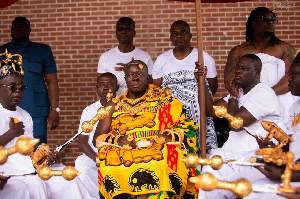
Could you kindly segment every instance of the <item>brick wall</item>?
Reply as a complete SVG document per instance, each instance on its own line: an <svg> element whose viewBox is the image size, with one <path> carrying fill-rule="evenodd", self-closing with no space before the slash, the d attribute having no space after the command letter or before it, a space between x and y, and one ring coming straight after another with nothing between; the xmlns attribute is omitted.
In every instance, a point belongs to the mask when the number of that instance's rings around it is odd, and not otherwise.
<svg viewBox="0 0 300 199"><path fill-rule="evenodd" d="M169 37L169 29L172 22L179 19L186 20L191 26L193 35L192 44L196 47L195 10L193 3L176 2L164 0L43 0L20 0L15 4L0 11L0 41L1 45L11 40L10 33L10 23L17 16L24 16L31 20L32 27L31 40L51 45L58 67L58 72L60 91L61 123L57 129L48 132L49 143L52 148L65 142L77 132L81 112L85 107L95 101L95 86L97 65L100 55L118 44L115 35L115 22L122 16L132 17L136 22L136 30L135 45L150 54L154 61L158 55L172 47ZM300 0L256 0L239 3L217 4L202 4L204 50L208 52L215 60L218 72L219 86L216 98L226 95L223 82L223 70L229 50L234 46L244 41L245 25L247 17L255 7L264 6L276 11L279 21L275 34L281 39L290 43L300 49ZM80 152L75 141L65 152L64 157L68 158L63 162L72 165Z"/></svg>

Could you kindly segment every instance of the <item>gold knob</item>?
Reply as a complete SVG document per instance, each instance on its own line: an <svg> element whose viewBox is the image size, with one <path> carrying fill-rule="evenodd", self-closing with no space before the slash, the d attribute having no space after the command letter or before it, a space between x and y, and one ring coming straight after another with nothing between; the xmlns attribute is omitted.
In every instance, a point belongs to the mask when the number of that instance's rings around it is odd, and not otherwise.
<svg viewBox="0 0 300 199"><path fill-rule="evenodd" d="M222 168L223 162L222 157L217 155L212 157L212 159L200 158L195 154L188 154L187 157L181 160L182 161L188 166L186 167L195 167L199 164L204 165L210 165L214 170L218 170Z"/></svg>
<svg viewBox="0 0 300 199"><path fill-rule="evenodd" d="M168 87L168 84L164 90L165 94L167 95L171 95L172 94L172 90Z"/></svg>
<svg viewBox="0 0 300 199"><path fill-rule="evenodd" d="M51 170L48 166L45 166L41 168L37 171L39 177L43 180L48 180L53 176L63 176L63 178L69 181L74 179L77 175L82 174L73 167L71 166L66 166L63 170L59 171L55 171Z"/></svg>
<svg viewBox="0 0 300 199"><path fill-rule="evenodd" d="M113 94L111 89L109 89L109 91L106 95L107 102L111 100L113 98Z"/></svg>
<svg viewBox="0 0 300 199"><path fill-rule="evenodd" d="M19 138L18 139L15 145L15 146L12 147L8 149L3 148L5 147L0 146L0 165L5 163L7 160L8 156L17 152L23 155L29 155L34 151L35 147L35 146L39 141L39 139L31 138L24 136L23 136Z"/></svg>
<svg viewBox="0 0 300 199"><path fill-rule="evenodd" d="M213 108L215 111L215 115L220 118L225 118L229 121L231 126L236 129L237 129L243 126L243 119L240 117L234 117L228 113L226 107L222 106L213 106Z"/></svg>
<svg viewBox="0 0 300 199"><path fill-rule="evenodd" d="M82 131L87 132L85 133L90 133L93 129L94 125L101 119L104 119L109 116L108 115L112 107L113 106L109 106L107 107L103 107L99 108L95 117L94 117L89 121L87 121L83 122L82 127Z"/></svg>
<svg viewBox="0 0 300 199"><path fill-rule="evenodd" d="M206 191L210 191L216 189L224 189L232 191L236 196L242 198L250 194L252 190L252 188L251 183L247 180L242 178L232 182L219 181L218 179L211 174L207 173L204 173L204 174L194 177L189 178L189 181L198 185L202 190Z"/></svg>

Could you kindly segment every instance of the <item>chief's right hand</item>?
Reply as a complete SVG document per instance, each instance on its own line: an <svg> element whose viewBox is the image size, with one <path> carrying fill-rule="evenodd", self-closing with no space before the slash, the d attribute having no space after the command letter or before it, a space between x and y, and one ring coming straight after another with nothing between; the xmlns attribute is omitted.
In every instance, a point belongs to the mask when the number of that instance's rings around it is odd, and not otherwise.
<svg viewBox="0 0 300 199"><path fill-rule="evenodd" d="M132 147L133 149L136 148L137 148L137 146L135 140L130 141L129 142L127 138L129 137L126 135L123 136L121 136L118 140L118 145L122 147L124 145L128 145Z"/></svg>
<svg viewBox="0 0 300 199"><path fill-rule="evenodd" d="M10 133L11 133L16 137L20 137L18 136L24 135L24 130L25 132L23 122L21 122L15 123L13 118L11 118L9 124L10 130L9 128Z"/></svg>

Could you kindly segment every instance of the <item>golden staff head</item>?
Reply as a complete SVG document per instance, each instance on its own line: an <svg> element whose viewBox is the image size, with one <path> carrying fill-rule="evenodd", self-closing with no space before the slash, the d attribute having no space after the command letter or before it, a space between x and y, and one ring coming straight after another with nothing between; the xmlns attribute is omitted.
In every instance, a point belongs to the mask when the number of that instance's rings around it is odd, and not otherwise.
<svg viewBox="0 0 300 199"><path fill-rule="evenodd" d="M222 165L223 165L223 161L222 157L217 155L212 157L212 159L200 158L195 154L188 154L186 158L180 160L183 162L188 166L186 167L195 167L199 164L204 165L210 165L214 170L218 170L221 169Z"/></svg>
<svg viewBox="0 0 300 199"><path fill-rule="evenodd" d="M34 151L35 147L35 146L39 141L39 139L31 138L23 136L19 138L18 139L15 145L15 146L12 147L8 149L3 148L5 147L0 146L0 165L5 163L7 160L8 156L17 152L23 155L29 155Z"/></svg>
<svg viewBox="0 0 300 199"><path fill-rule="evenodd" d="M77 175L82 174L73 167L71 166L66 166L63 170L59 171L55 171L51 170L48 166L45 166L41 168L37 171L39 177L43 180L48 180L53 176L63 176L63 178L69 181L74 179Z"/></svg>
<svg viewBox="0 0 300 199"><path fill-rule="evenodd" d="M206 191L210 191L216 189L224 189L232 191L236 196L242 198L250 194L252 190L252 188L251 183L247 180L242 178L237 180L233 182L230 182L220 181L211 174L207 173L205 173L195 177L193 177L189 178L189 181L198 185L202 190Z"/></svg>
<svg viewBox="0 0 300 199"><path fill-rule="evenodd" d="M215 111L215 115L220 118L225 118L229 121L231 126L236 129L237 129L243 126L243 119L240 117L234 117L228 113L226 107L222 106L213 106L213 108Z"/></svg>

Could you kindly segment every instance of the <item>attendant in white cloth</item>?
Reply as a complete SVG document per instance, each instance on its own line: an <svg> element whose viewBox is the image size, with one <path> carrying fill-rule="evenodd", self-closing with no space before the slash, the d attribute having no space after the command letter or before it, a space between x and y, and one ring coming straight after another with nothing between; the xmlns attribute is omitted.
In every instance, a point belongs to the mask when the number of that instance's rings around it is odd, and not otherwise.
<svg viewBox="0 0 300 199"><path fill-rule="evenodd" d="M295 157L295 161L300 159L300 98L294 103L293 103L289 110L289 117L290 119L287 125L288 129L287 133L292 135L292 139L295 141L289 143L289 151L293 152ZM268 184L280 184L281 180L281 177L283 173L284 169L283 167L278 167L272 164L268 164L263 167L258 167L258 169L267 177L253 183L253 185L262 187ZM294 96L300 96L300 53L298 53L295 58L293 63L291 65L288 73L289 77L289 89ZM294 198L300 198L300 194L296 195L297 194L281 194L282 196L277 195L273 193L256 193L252 192L247 198L248 199L264 198L265 199L279 199L287 197ZM292 174L291 185L294 186L300 186L300 171L299 171Z"/></svg>
<svg viewBox="0 0 300 199"><path fill-rule="evenodd" d="M140 60L144 62L148 66L150 76L152 73L153 62L149 54L136 47L133 43L133 39L136 34L135 27L135 23L133 19L128 17L122 17L117 21L116 26L116 35L119 42L119 45L112 49L102 54L99 60L98 65L98 71L97 69L98 77L102 73L109 72L115 74L117 77L120 88L117 93L117 95L121 95L126 91L127 87L125 80L125 75L123 70L125 65L132 60ZM152 82L152 76L151 79Z"/></svg>
<svg viewBox="0 0 300 199"><path fill-rule="evenodd" d="M269 121L275 123L285 131L285 127L282 122L281 115L279 111L279 104L276 96L273 90L265 84L260 83L261 60L256 55L252 54L246 54L239 60L235 69L235 78L227 88L231 94L215 103L215 105L221 105L226 107L229 114L243 118L243 126L248 128L252 131L263 137L267 136L268 132L264 130L261 125L261 121ZM212 150L211 155L220 155L224 161L231 160L236 160L244 158L249 158L255 156L255 151L259 149L256 139L241 128L239 129L234 129L230 126L231 130L229 133L229 137L222 148ZM222 168L219 170L212 170L210 166L204 166L202 172L205 173L211 173L220 180L225 181L234 181L240 178L245 178L252 182L263 177L264 177L258 170L252 167L249 167L223 164ZM207 198L211 199L228 198L237 198L231 191L218 189L210 191L199 190L199 199L203 199ZM213 104L212 99L208 94L208 90L206 88L206 105L207 115L215 117L215 113L212 107ZM199 74L203 74L204 69L198 65L196 69L200 69L195 74L197 79Z"/></svg>
<svg viewBox="0 0 300 199"><path fill-rule="evenodd" d="M245 54L256 54L261 58L262 64L261 79L260 77L261 82L271 87L279 98L281 105L281 109L284 119L287 119L287 114L290 104L297 100L288 91L288 78L287 73L292 62L296 51L292 45L277 38L275 34L275 28L278 21L275 13L264 7L258 7L251 12L246 24L246 42L243 43L232 48L228 56L224 72L224 78L225 84L229 84L234 75L236 64L241 57Z"/></svg>
<svg viewBox="0 0 300 199"><path fill-rule="evenodd" d="M174 47L166 52L158 56L153 67L153 83L157 86L164 88L168 85L172 91L172 95L181 101L188 117L196 121L200 125L200 112L198 100L198 85L194 75L195 64L198 60L198 49L192 47L190 42L193 34L190 31L190 27L188 23L179 19L171 25L170 32L170 38ZM206 83L212 92L213 96L216 93L218 85L217 74L214 60L208 53L204 52L203 54L204 60L204 64L207 68L208 72L206 78ZM216 134L214 126L214 122L212 118L206 118L206 124L207 136L206 140L207 146L207 154L212 149L217 147L217 143Z"/></svg>
<svg viewBox="0 0 300 199"><path fill-rule="evenodd" d="M79 136L78 141L78 145L79 149L84 153L76 159L75 164L75 168L82 173L79 177L83 183L86 187L92 199L100 198L99 194L98 183L98 168L96 164L97 149L92 143L93 138L98 122L94 126L92 132L88 133L83 133ZM114 74L110 73L103 73L98 77L97 82L97 93L100 99L94 103L85 108L82 113L79 127L78 131L81 132L82 130L82 122L89 121L97 114L97 110L102 107L107 103L106 94L111 90L114 96L114 98L119 87L117 83L117 78Z"/></svg>
<svg viewBox="0 0 300 199"><path fill-rule="evenodd" d="M8 60L8 63L1 63L0 72L0 145L6 148L10 148L14 146L18 138L23 135L32 138L33 136L33 126L32 119L26 111L17 106L22 100L24 90L26 89L21 72L21 65ZM8 191L2 192L7 188L11 188L11 186L18 188L19 185L22 190L22 185L25 184L28 190L31 199L37 199L78 198L90 199L89 194L78 177L71 181L67 181L59 176L53 176L50 180L46 181L41 180L37 175L27 175L25 176L14 177L8 180L8 183L0 193L1 198L27 198L26 191L24 191L24 196L18 197L18 191ZM31 173L35 172L32 162L29 156L24 156L18 153L16 153L9 156L7 162L4 164L0 165L0 171L7 175L12 174L18 174ZM59 162L59 153L50 153L48 156L48 164L52 164L55 162ZM15 123L13 117L21 122ZM10 183L16 183L15 185L10 185ZM18 179L21 183L17 181Z"/></svg>

